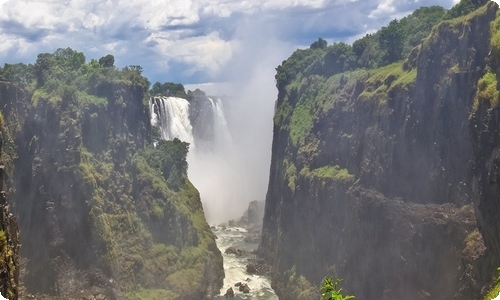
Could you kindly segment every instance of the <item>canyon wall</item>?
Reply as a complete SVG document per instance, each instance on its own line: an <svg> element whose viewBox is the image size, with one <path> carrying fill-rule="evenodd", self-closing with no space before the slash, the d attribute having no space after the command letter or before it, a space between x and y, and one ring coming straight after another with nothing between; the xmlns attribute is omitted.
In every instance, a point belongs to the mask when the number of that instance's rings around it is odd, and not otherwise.
<svg viewBox="0 0 500 300"><path fill-rule="evenodd" d="M359 69L330 76L315 71L313 58L322 55L319 49L299 50L281 65L299 69L292 77L278 72L278 96L275 117L270 181L266 201L262 240L258 251L274 268L274 285L280 296L289 299L309 299L325 276L344 277L343 288L358 299L476 299L495 271L484 242L477 226L474 200L478 197L473 169L477 160L470 133L469 121L479 80L486 71L490 50L490 23L495 19L498 6L490 2L467 16L442 22L402 61L375 69ZM286 78L285 84L280 84L280 78ZM494 212L489 211L491 224ZM302 286L294 293L295 286Z"/></svg>
<svg viewBox="0 0 500 300"><path fill-rule="evenodd" d="M46 296L59 298L84 297L101 294L110 299L149 299L154 296L164 299L211 299L219 290L223 279L222 257L215 243L215 237L206 222L198 192L186 176L186 156L189 145L179 141L161 142L157 148L152 147L150 115L143 88L133 82L101 78L98 84L92 85L86 91L65 87L57 93L47 93L44 88L33 89L14 82L0 81L0 103L15 155L10 181L13 185L12 198L19 223L21 244L21 257L25 260L21 274L27 297L32 294L39 298Z"/></svg>

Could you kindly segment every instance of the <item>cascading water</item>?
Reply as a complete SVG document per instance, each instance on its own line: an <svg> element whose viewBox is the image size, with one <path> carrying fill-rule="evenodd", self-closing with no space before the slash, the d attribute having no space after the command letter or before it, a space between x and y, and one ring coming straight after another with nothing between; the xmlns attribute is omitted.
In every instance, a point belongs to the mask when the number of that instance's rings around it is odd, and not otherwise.
<svg viewBox="0 0 500 300"><path fill-rule="evenodd" d="M177 138L194 146L194 140L192 132L192 126L189 119L189 103L186 99L174 97L154 97L151 102L151 109L152 115L151 124L160 128L161 138L166 140L170 140Z"/></svg>
<svg viewBox="0 0 500 300"><path fill-rule="evenodd" d="M214 140L213 142L215 146L215 151L220 152L220 151L231 152L232 144L232 140L227 126L227 122L223 110L223 105L220 99L213 100L212 98L208 97L208 99L213 107L212 111L214 123Z"/></svg>
<svg viewBox="0 0 500 300"><path fill-rule="evenodd" d="M190 144L190 151L187 158L189 166L188 176L200 192L206 217L209 222L219 222L227 221L227 217L241 216L248 202L243 204L241 200L245 199L244 180L239 171L242 157L237 155L228 128L221 100L207 97L197 99L191 104L185 99L172 97L154 97L151 101L151 124L159 128L162 138L169 140L177 138ZM243 228L229 227L216 227L215 232L218 237L217 242L219 248L223 253L225 276L221 296L231 285L236 292L235 299L278 299L270 286L268 277L246 274L246 266L248 256L238 257L223 252L229 247L235 247L247 251L255 250L257 244L253 244L244 242L246 232ZM250 289L250 293L244 294L234 287L234 283L246 281ZM191 108L190 105L199 105L202 108ZM197 112L195 116L190 116L190 111ZM193 128L193 123L203 128ZM210 109L209 113L204 114L204 109ZM193 134L197 129L199 134Z"/></svg>

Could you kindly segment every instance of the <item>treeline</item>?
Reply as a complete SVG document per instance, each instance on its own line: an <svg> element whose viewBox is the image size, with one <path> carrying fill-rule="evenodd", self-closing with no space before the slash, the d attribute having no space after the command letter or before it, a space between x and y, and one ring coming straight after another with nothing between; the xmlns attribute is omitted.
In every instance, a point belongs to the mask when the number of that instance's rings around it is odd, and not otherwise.
<svg viewBox="0 0 500 300"><path fill-rule="evenodd" d="M5 64L3 68L0 68L0 79L5 80L14 81L37 93L45 98L55 100L59 100L71 98L76 98L78 94L87 96L91 95L101 97L108 84L113 83L122 83L128 85L136 85L141 87L145 93L148 91L150 83L146 77L142 76L142 67L135 65L131 65L120 69L114 66L114 57L109 54L97 60L92 59L87 63L83 53L74 50L70 48L61 48L52 53L42 53L37 56L37 61L33 64Z"/></svg>
<svg viewBox="0 0 500 300"><path fill-rule="evenodd" d="M111 83L119 83L141 87L146 97L157 95L172 96L187 98L194 92L186 91L182 84L170 82L162 83L157 82L151 86L149 80L142 75L143 69L140 65L132 65L121 68L116 68L114 56L110 54L102 57L98 60L92 59L87 62L83 53L69 48L61 48L52 53L41 53L34 64L19 63L15 64L5 64L0 69L0 80L12 81L22 85L38 95L55 101L69 98L76 98L78 94L84 98L91 96L102 97L107 85Z"/></svg>
<svg viewBox="0 0 500 300"><path fill-rule="evenodd" d="M423 7L419 8L410 15L399 20L395 19L374 34L368 34L357 40L351 45L341 42L328 45L324 39L320 38L310 45L309 49L301 49L297 50L277 68L276 81L277 86L280 91L300 73L306 77L313 74L328 77L336 74L361 68L371 69L387 65L401 60L409 55L413 48L419 45L424 38L428 36L434 25L442 21L465 15L486 4L488 0L462 0L449 10L439 6Z"/></svg>

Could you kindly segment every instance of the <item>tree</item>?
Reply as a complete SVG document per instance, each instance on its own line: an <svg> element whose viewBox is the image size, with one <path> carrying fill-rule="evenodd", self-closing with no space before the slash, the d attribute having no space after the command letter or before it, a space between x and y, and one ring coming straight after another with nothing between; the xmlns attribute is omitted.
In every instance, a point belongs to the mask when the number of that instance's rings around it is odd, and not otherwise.
<svg viewBox="0 0 500 300"><path fill-rule="evenodd" d="M114 64L115 60L113 55L109 54L105 56L100 58L99 60L99 64L103 67L114 67Z"/></svg>
<svg viewBox="0 0 500 300"><path fill-rule="evenodd" d="M393 19L387 27L383 27L379 32L379 42L380 46L385 52L385 63L391 63L397 61L401 59L401 54L404 47L404 31L401 23L397 19Z"/></svg>
<svg viewBox="0 0 500 300"><path fill-rule="evenodd" d="M327 41L321 38L318 38L318 40L314 42L310 45L310 49L323 49L327 48Z"/></svg>
<svg viewBox="0 0 500 300"><path fill-rule="evenodd" d="M327 52L324 57L324 75L329 76L343 72L354 69L357 65L357 59L355 55L351 46L345 43L341 42L340 43L336 43L329 47L328 46Z"/></svg>
<svg viewBox="0 0 500 300"><path fill-rule="evenodd" d="M446 14L444 18L445 19L450 19L462 16L467 14L473 11L482 6L488 2L488 0L461 0L461 1L451 8Z"/></svg>
<svg viewBox="0 0 500 300"><path fill-rule="evenodd" d="M370 34L366 34L364 37L357 40L352 44L352 49L354 53L357 57L358 59L360 58L367 47L372 41L373 40L373 36Z"/></svg>

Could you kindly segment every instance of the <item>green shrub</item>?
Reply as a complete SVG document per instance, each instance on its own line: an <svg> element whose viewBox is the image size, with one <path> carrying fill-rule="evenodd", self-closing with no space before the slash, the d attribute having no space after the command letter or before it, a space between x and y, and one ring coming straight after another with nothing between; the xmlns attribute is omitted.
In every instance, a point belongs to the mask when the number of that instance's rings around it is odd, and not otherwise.
<svg viewBox="0 0 500 300"><path fill-rule="evenodd" d="M355 296L351 295L345 295L345 297L342 293L342 289L338 287L338 286L342 280L343 279L338 279L334 282L333 283L333 278L329 277L324 279L324 283L321 287L322 294L321 295L321 299L328 300L342 300L355 299Z"/></svg>

